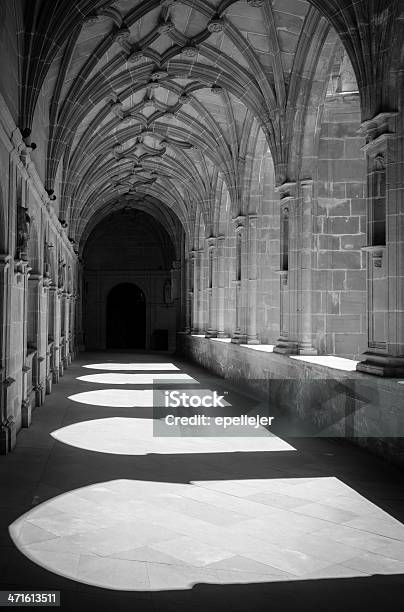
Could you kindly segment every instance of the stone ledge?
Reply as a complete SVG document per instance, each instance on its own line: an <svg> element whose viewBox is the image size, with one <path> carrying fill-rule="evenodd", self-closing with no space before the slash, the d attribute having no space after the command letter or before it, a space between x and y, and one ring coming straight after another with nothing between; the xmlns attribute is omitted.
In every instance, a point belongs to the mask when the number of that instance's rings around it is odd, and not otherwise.
<svg viewBox="0 0 404 612"><path fill-rule="evenodd" d="M289 419L311 422L328 437L342 437L394 463L404 465L404 381L376 377L356 371L345 371L275 353L260 351L234 344L218 342L202 337L181 335L178 339L178 352L214 373L244 388L276 406Z"/></svg>

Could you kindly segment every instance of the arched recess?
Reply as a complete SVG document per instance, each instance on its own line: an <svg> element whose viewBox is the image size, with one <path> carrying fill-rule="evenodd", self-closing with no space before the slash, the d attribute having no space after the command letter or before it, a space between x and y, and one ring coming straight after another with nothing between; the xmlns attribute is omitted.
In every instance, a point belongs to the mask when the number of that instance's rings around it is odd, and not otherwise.
<svg viewBox="0 0 404 612"><path fill-rule="evenodd" d="M93 228L83 248L84 284L85 288L84 303L84 327L85 345L87 349L105 349L109 345L107 330L108 297L112 289L117 285L125 284L136 285L145 297L145 335L144 348L149 349L160 348L158 338L164 334L168 337L170 350L175 348L177 316L180 305L179 295L174 295L172 289L179 281L180 268L176 249L168 232L161 222L148 212L130 207L125 207L107 215ZM126 312L124 303L121 308Z"/></svg>
<svg viewBox="0 0 404 612"><path fill-rule="evenodd" d="M366 243L366 172L365 155L362 149L366 142L360 133L362 109L359 90L354 71L347 53L335 31L330 29L315 57L308 52L306 70L312 72L309 86L300 89L289 156L289 176L296 180L281 189L281 216L287 208L289 228L289 259L288 282L281 284L281 336L297 342L301 350L315 351L319 354L333 354L357 359L366 347L366 258L362 250ZM307 253L308 260L296 254Z"/></svg>
<svg viewBox="0 0 404 612"><path fill-rule="evenodd" d="M136 285L131 283L120 283L111 289L107 298L106 321L106 345L107 349L145 349L146 345L146 300L145 295L141 289Z"/></svg>

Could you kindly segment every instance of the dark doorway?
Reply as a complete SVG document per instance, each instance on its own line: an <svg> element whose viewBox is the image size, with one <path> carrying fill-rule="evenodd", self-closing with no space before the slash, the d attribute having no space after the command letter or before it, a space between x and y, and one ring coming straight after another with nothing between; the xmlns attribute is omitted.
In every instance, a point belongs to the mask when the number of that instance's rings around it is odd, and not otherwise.
<svg viewBox="0 0 404 612"><path fill-rule="evenodd" d="M144 294L140 288L133 284L127 283L122 283L113 288L108 295L107 304L107 348L120 349L145 349L146 327L146 303Z"/></svg>

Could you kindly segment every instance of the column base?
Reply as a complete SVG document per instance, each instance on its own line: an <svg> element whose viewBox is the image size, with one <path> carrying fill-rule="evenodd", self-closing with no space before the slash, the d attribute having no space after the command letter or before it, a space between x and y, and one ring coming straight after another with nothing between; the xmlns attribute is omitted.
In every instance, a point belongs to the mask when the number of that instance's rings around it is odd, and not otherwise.
<svg viewBox="0 0 404 612"><path fill-rule="evenodd" d="M5 455L13 451L16 445L16 430L15 423L10 423L10 422L6 425L4 425L0 431L0 455Z"/></svg>
<svg viewBox="0 0 404 612"><path fill-rule="evenodd" d="M45 387L42 383L40 386L39 384L35 390L35 407L39 407L42 406L45 400Z"/></svg>
<svg viewBox="0 0 404 612"><path fill-rule="evenodd" d="M260 342L256 336L247 336L247 344L252 345L259 345L260 343Z"/></svg>
<svg viewBox="0 0 404 612"><path fill-rule="evenodd" d="M305 356L317 356L318 354L318 350L311 346L299 346L298 351L298 355Z"/></svg>
<svg viewBox="0 0 404 612"><path fill-rule="evenodd" d="M287 340L279 339L276 345L273 350L274 353L288 355L294 355L298 353L298 343Z"/></svg>
<svg viewBox="0 0 404 612"><path fill-rule="evenodd" d="M217 331L213 330L208 330L206 333L205 337L208 338L216 338L217 336Z"/></svg>
<svg viewBox="0 0 404 612"><path fill-rule="evenodd" d="M21 427L26 428L30 427L32 418L32 408L31 401L27 399L22 402L21 411Z"/></svg>
<svg viewBox="0 0 404 612"><path fill-rule="evenodd" d="M245 335L239 334L237 333L233 335L231 339L231 343L238 344L246 344L247 342L247 336Z"/></svg>
<svg viewBox="0 0 404 612"><path fill-rule="evenodd" d="M370 353L364 353L363 357L364 359L357 365L356 370L365 373L382 377L404 377L404 357L393 357L386 355Z"/></svg>
<svg viewBox="0 0 404 612"><path fill-rule="evenodd" d="M220 331L217 334L217 338L224 339L229 338L228 334L224 333L226 332Z"/></svg>
<svg viewBox="0 0 404 612"><path fill-rule="evenodd" d="M0 432L0 455L4 455L8 454L9 450L8 431L8 430L4 428Z"/></svg>

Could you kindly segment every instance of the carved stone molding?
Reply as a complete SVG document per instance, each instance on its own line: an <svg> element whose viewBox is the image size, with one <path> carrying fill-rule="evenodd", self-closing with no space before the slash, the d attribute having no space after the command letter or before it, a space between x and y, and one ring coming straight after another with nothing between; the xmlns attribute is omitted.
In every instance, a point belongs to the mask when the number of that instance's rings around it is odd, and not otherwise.
<svg viewBox="0 0 404 612"><path fill-rule="evenodd" d="M372 151L379 149L384 145L386 141L395 135L396 127L395 128L396 119L399 113L395 112L384 112L377 115L372 119L361 123L360 133L366 138L366 144L362 148L363 151L368 154L372 154Z"/></svg>
<svg viewBox="0 0 404 612"><path fill-rule="evenodd" d="M245 222L246 218L244 215L237 215L239 216L233 218L232 220L234 224L236 233L243 230L245 226Z"/></svg>
<svg viewBox="0 0 404 612"><path fill-rule="evenodd" d="M279 193L281 202L283 202L294 199L297 195L297 183L295 182L286 182L276 188Z"/></svg>
<svg viewBox="0 0 404 612"><path fill-rule="evenodd" d="M210 33L218 33L223 31L224 29L224 20L220 18L214 18L208 23L207 28Z"/></svg>

